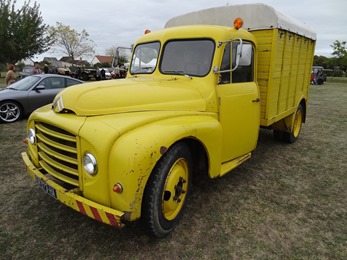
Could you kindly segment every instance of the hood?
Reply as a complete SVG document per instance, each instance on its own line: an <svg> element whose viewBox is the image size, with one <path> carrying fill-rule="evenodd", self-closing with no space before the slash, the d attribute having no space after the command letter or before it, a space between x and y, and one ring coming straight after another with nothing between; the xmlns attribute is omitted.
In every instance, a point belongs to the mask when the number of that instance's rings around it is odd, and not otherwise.
<svg viewBox="0 0 347 260"><path fill-rule="evenodd" d="M6 100L8 99L12 99L25 96L27 95L27 91L23 91L15 90L9 88L5 88L1 89L0 87L0 101Z"/></svg>
<svg viewBox="0 0 347 260"><path fill-rule="evenodd" d="M206 102L197 89L193 87L193 79L183 78L160 79L144 78L133 78L105 81L76 85L65 89L57 95L53 102L53 108L55 112L66 112L71 111L80 116L105 115L106 114L143 111L206 111Z"/></svg>

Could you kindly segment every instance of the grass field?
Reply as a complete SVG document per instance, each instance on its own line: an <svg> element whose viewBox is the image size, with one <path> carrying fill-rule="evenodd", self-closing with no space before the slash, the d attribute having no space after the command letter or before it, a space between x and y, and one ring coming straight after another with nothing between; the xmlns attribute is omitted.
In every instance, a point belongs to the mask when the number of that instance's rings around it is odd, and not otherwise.
<svg viewBox="0 0 347 260"><path fill-rule="evenodd" d="M290 145L274 141L271 132L261 129L258 147L251 159L225 177L204 183L198 187L194 187L185 216L177 229L167 239L155 240L144 235L138 223L133 223L121 230L117 230L81 215L51 198L34 185L24 169L20 154L26 147L21 141L25 135L26 119L12 124L0 124L0 161L1 165L0 184L0 259L7 259L347 259L347 115L347 82L329 82L320 86L311 86L308 115L298 142Z"/></svg>

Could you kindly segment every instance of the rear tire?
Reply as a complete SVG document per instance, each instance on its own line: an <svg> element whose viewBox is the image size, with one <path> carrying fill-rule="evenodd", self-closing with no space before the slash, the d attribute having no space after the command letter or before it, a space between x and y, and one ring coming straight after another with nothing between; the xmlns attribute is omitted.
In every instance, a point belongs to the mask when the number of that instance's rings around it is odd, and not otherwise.
<svg viewBox="0 0 347 260"><path fill-rule="evenodd" d="M304 117L304 110L301 104L300 104L296 112L292 129L290 133L285 132L284 134L283 132L283 138L285 142L292 143L296 142L298 138L301 131L301 129Z"/></svg>
<svg viewBox="0 0 347 260"><path fill-rule="evenodd" d="M192 157L188 146L183 143L177 143L168 150L158 162L153 170L146 187L143 199L142 208L142 221L147 232L151 235L160 238L167 236L178 224L183 215L183 212L187 201L192 169Z"/></svg>
<svg viewBox="0 0 347 260"><path fill-rule="evenodd" d="M288 143L292 143L296 142L299 136L304 118L304 110L301 104L300 104L295 114L295 116L293 126L291 132L285 132L278 130L273 130L273 134L275 139L279 141L287 142Z"/></svg>

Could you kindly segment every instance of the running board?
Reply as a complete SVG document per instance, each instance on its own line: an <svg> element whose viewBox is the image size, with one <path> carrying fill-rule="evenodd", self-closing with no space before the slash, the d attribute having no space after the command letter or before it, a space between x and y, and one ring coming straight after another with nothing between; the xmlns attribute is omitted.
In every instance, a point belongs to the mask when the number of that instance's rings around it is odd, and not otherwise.
<svg viewBox="0 0 347 260"><path fill-rule="evenodd" d="M219 176L220 177L221 177L228 173L232 170L236 168L236 167L240 165L251 157L251 153L248 153L248 154L241 156L233 160L226 162L221 165L221 172Z"/></svg>

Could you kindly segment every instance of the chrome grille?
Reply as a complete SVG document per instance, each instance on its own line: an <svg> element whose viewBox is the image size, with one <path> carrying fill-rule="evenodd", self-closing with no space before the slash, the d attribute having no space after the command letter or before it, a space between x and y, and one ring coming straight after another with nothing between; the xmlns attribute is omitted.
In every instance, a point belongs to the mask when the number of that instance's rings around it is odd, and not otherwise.
<svg viewBox="0 0 347 260"><path fill-rule="evenodd" d="M66 131L46 123L36 122L35 126L38 150L39 162L41 167L50 175L56 179L64 183L77 187L79 186L78 163L77 149L76 136Z"/></svg>

